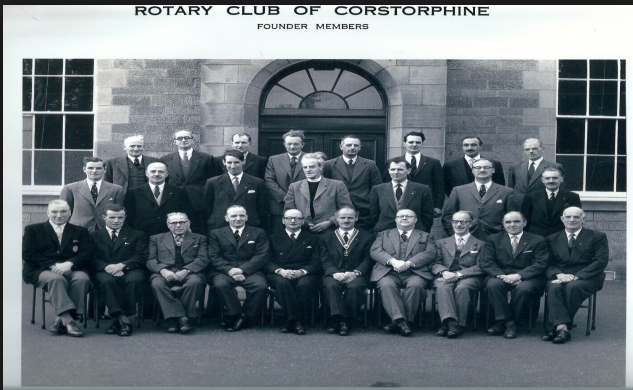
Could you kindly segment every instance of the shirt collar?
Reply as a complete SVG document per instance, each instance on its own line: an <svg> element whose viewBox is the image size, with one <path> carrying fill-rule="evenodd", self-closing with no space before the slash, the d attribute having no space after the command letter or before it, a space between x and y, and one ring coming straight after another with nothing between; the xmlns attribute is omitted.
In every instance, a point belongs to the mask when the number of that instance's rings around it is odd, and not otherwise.
<svg viewBox="0 0 633 390"><path fill-rule="evenodd" d="M296 161L299 162L302 154L302 152L297 155L295 156L290 155L290 153L287 153L287 154L290 160L291 159L294 157L298 160Z"/></svg>
<svg viewBox="0 0 633 390"><path fill-rule="evenodd" d="M402 233L404 233L408 236L406 237L410 237L412 230L406 231L398 229L399 234L402 235Z"/></svg>
<svg viewBox="0 0 633 390"><path fill-rule="evenodd" d="M115 229L112 229L106 226L106 230L107 230L109 236L113 235L112 234L112 231ZM119 234L120 232L120 230L122 229L116 229Z"/></svg>
<svg viewBox="0 0 633 390"><path fill-rule="evenodd" d="M158 186L161 191L161 196L165 185L165 182L161 183L163 184L158 185ZM152 191L153 192L156 185L148 182L148 184L150 188Z"/></svg>
<svg viewBox="0 0 633 390"><path fill-rule="evenodd" d="M128 159L133 162L135 158L138 158L140 164L141 163L142 163L143 156L141 154L139 157L134 157L127 155Z"/></svg>
<svg viewBox="0 0 633 390"><path fill-rule="evenodd" d="M93 182L96 183L98 189L100 189L103 179L102 179L98 181ZM92 187L93 181L88 179L86 179L89 189L90 188Z"/></svg>
<svg viewBox="0 0 633 390"><path fill-rule="evenodd" d="M309 182L320 182L323 177L324 176L321 176L317 179L305 179Z"/></svg>
<svg viewBox="0 0 633 390"><path fill-rule="evenodd" d="M411 161L411 157L414 156L416 157L417 162L419 162L422 156L421 152L415 155L411 154L408 152L406 152L405 155L405 159L409 162Z"/></svg>
<svg viewBox="0 0 633 390"><path fill-rule="evenodd" d="M63 232L67 223L61 224L63 225L57 225L53 223L49 220L49 222L53 228L55 230L56 230L58 226L61 227L62 232Z"/></svg>
<svg viewBox="0 0 633 390"><path fill-rule="evenodd" d="M466 243L471 235L470 233L465 234L467 235L461 236L455 235L455 242L457 245L459 238L463 238L464 242L464 244Z"/></svg>
<svg viewBox="0 0 633 390"><path fill-rule="evenodd" d="M487 183L481 183L476 180L475 179L475 184L477 189L479 189L480 188L482 184L486 187L486 190L490 189L491 186L493 182L492 181L492 180Z"/></svg>
<svg viewBox="0 0 633 390"><path fill-rule="evenodd" d="M243 235L243 231L245 227L243 227L238 229L230 228L233 233L236 231L234 230L238 230L238 231L241 237Z"/></svg>
<svg viewBox="0 0 633 390"><path fill-rule="evenodd" d="M543 160L544 158L542 157L538 159L533 161L532 160L528 160L528 168L529 170L529 166L533 163L535 164L535 169L538 168L538 167Z"/></svg>
<svg viewBox="0 0 633 390"><path fill-rule="evenodd" d="M345 164L348 164L350 159L350 158L343 156L342 157L343 161L344 159ZM355 165L358 157L359 156L355 156L355 157L350 160L352 160L354 165Z"/></svg>
<svg viewBox="0 0 633 390"><path fill-rule="evenodd" d="M558 193L560 189L559 189L555 191L551 191L548 189L546 189L547 194L547 198L549 198L553 192L555 196L556 198L558 194Z"/></svg>
<svg viewBox="0 0 633 390"><path fill-rule="evenodd" d="M235 177L238 177L238 179L241 183L243 175L243 174L243 172L236 176L232 176L234 175L229 174L231 181L233 181Z"/></svg>
<svg viewBox="0 0 633 390"><path fill-rule="evenodd" d="M408 179L407 179L400 183L396 183L396 182L392 180L391 182L393 190L394 189L396 189L398 184L399 184L403 187L401 188L405 188L408 182Z"/></svg>
<svg viewBox="0 0 633 390"><path fill-rule="evenodd" d="M343 230L339 228L337 229L340 235L342 236L347 232ZM354 228L352 229L348 231L347 230L348 235L352 235L356 229L357 228Z"/></svg>
<svg viewBox="0 0 633 390"><path fill-rule="evenodd" d="M289 230L285 229L286 234L287 234L289 238L290 236L290 235L294 233L295 234L295 238L298 238L299 234L300 234L301 230L300 230L296 232L290 232Z"/></svg>
<svg viewBox="0 0 633 390"><path fill-rule="evenodd" d="M519 234L516 234L516 235L518 238L518 242L520 241L524 232L523 231ZM513 234L509 234L508 232L508 236L510 239L511 242L512 240L512 238Z"/></svg>
<svg viewBox="0 0 633 390"><path fill-rule="evenodd" d="M182 158L185 153L186 153L189 159L191 158L193 150L193 148L188 149L190 150L185 151L181 151L179 150L178 152L181 158Z"/></svg>
<svg viewBox="0 0 633 390"><path fill-rule="evenodd" d="M464 155L464 157L469 164L471 160L475 161L481 159L481 155L480 154L472 158L466 155Z"/></svg>
<svg viewBox="0 0 633 390"><path fill-rule="evenodd" d="M582 227L581 229L573 233L575 236L575 238L578 238L579 234L582 230ZM569 241L570 235L573 234L565 230L566 236L567 234L567 238Z"/></svg>

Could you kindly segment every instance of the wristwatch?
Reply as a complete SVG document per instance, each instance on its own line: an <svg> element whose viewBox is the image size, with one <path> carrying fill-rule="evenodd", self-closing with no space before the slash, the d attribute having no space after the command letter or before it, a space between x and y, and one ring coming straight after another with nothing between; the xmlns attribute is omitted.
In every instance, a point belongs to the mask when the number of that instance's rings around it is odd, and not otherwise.
<svg viewBox="0 0 633 390"><path fill-rule="evenodd" d="M352 271L357 275L355 276L361 276L362 274L362 272L357 270Z"/></svg>

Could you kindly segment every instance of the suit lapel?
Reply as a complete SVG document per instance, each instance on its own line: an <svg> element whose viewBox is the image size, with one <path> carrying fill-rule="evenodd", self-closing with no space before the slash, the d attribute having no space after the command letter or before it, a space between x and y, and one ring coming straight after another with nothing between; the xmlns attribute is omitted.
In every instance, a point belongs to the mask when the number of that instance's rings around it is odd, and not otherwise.
<svg viewBox="0 0 633 390"><path fill-rule="evenodd" d="M150 187L151 184L144 184L141 191L141 194L154 203L157 203L156 199L154 196Z"/></svg>
<svg viewBox="0 0 633 390"><path fill-rule="evenodd" d="M482 199L479 194L476 183L473 183L467 187L468 192L479 202L481 202L483 203Z"/></svg>
<svg viewBox="0 0 633 390"><path fill-rule="evenodd" d="M504 233L501 238L501 246L507 253L510 258L514 258L513 251L512 253L512 248L510 238L508 234Z"/></svg>
<svg viewBox="0 0 633 390"><path fill-rule="evenodd" d="M408 256L414 247L416 245L411 245L412 242L416 242L420 239L421 235L421 231L413 230L410 235L409 238L407 245L406 254L405 258L408 257Z"/></svg>
<svg viewBox="0 0 633 390"><path fill-rule="evenodd" d="M55 231L51 225L49 221L43 223L43 228L46 235L52 240L53 240L57 247L61 247L59 240Z"/></svg>
<svg viewBox="0 0 633 390"><path fill-rule="evenodd" d="M443 245L445 249L450 255L451 257L451 261L452 263L452 259L455 257L456 251L455 238L451 235L448 239L443 241ZM463 254L465 250L465 246L463 251L462 249L462 254Z"/></svg>
<svg viewBox="0 0 633 390"><path fill-rule="evenodd" d="M248 189L250 184L250 180L247 178L246 174L243 174L242 179L239 185L236 193L234 199L237 199L245 193Z"/></svg>
<svg viewBox="0 0 633 390"><path fill-rule="evenodd" d="M526 248L529 243L527 238L525 234L524 233L519 241L517 248L514 254L513 253L513 258L515 258Z"/></svg>
<svg viewBox="0 0 633 390"><path fill-rule="evenodd" d="M353 183L367 168L367 163L363 158L359 157L357 157L356 163L354 167L352 178L350 182L351 183Z"/></svg>
<svg viewBox="0 0 633 390"><path fill-rule="evenodd" d="M173 258L175 258L175 245L172 233L164 233L162 237L162 241L165 246L170 252Z"/></svg>
<svg viewBox="0 0 633 390"><path fill-rule="evenodd" d="M482 199L481 198L481 203L483 204L493 199L499 190L498 185L497 185L493 182Z"/></svg>
<svg viewBox="0 0 633 390"><path fill-rule="evenodd" d="M570 258L568 245L566 233L564 229L563 231L559 232L555 240L555 246L558 253L562 260L569 260Z"/></svg>
<svg viewBox="0 0 633 390"><path fill-rule="evenodd" d="M168 184L164 184L166 185L162 188L164 189L161 200L160 206L162 206L168 202L170 198L174 197L174 188L176 188ZM156 201L155 197L153 201Z"/></svg>
<svg viewBox="0 0 633 390"><path fill-rule="evenodd" d="M464 245L464 247L460 255L460 258L464 256L470 252L476 250L475 245L476 240L474 236L470 234L470 236Z"/></svg>
<svg viewBox="0 0 633 390"><path fill-rule="evenodd" d="M125 228L120 229L118 237L113 246L113 251L115 251L122 245L123 245L126 240L129 233L129 228ZM100 238L101 236L104 241L110 241L111 243L111 236L108 234L106 229L100 229L99 231Z"/></svg>
<svg viewBox="0 0 633 390"><path fill-rule="evenodd" d="M310 199L309 186L307 180L305 180L301 182L300 187L300 191L303 196L306 198L309 204Z"/></svg>
<svg viewBox="0 0 633 390"><path fill-rule="evenodd" d="M72 229L68 223L67 223L64 229L62 236L62 241L60 246L60 250L63 251L65 247L68 243L70 240L72 233L71 231ZM56 235L53 230L53 234L55 235L55 239L57 242L57 235Z"/></svg>
<svg viewBox="0 0 633 390"><path fill-rule="evenodd" d="M245 171L249 168L254 164L255 160L251 153L249 152L245 159L244 163L243 164L243 171Z"/></svg>
<svg viewBox="0 0 633 390"><path fill-rule="evenodd" d="M174 176L182 178L182 182L184 183L186 182L186 178L182 169L179 151L176 151L172 156L172 163L169 167L170 170L175 170L174 175ZM192 153L192 157L193 159L193 155Z"/></svg>
<svg viewBox="0 0 633 390"><path fill-rule="evenodd" d="M289 249L285 251L287 254L286 259L293 255L301 249L306 247L306 241L307 243L305 232L302 232L296 240L292 242L289 236L284 231L282 240L283 240L282 244Z"/></svg>
<svg viewBox="0 0 633 390"><path fill-rule="evenodd" d="M534 182L540 181L540 178L546 166L545 160L542 160L541 162L535 171L527 187L531 186ZM526 178L527 176L527 171L526 173Z"/></svg>
<svg viewBox="0 0 633 390"><path fill-rule="evenodd" d="M565 204L568 200L568 194L562 192L564 191L559 189L559 193L556 197L555 203L553 209L553 214L556 214L557 211L564 207Z"/></svg>
<svg viewBox="0 0 633 390"><path fill-rule="evenodd" d="M198 167L200 163L201 157L200 153L198 151L194 150L192 152L192 158L191 156L189 171L187 176L186 179L187 180L192 177L195 171Z"/></svg>
<svg viewBox="0 0 633 390"><path fill-rule="evenodd" d="M226 173L220 178L220 182L219 184L221 189L228 194L231 199L235 199L236 195L235 190L231 181L230 177L228 173ZM240 183L240 187L242 185L241 181Z"/></svg>
<svg viewBox="0 0 633 390"><path fill-rule="evenodd" d="M181 245L181 254L185 252L187 248L189 248L194 242L195 241L191 233L187 233L186 235L185 233L184 239Z"/></svg>
<svg viewBox="0 0 633 390"><path fill-rule="evenodd" d="M112 187L111 184L102 180L101 186L98 195L97 199L96 204L99 204L102 200L108 196Z"/></svg>
<svg viewBox="0 0 633 390"><path fill-rule="evenodd" d="M347 171L346 164L342 156L339 156L334 162L333 164L336 170L340 173L343 178L345 178L345 181L349 180Z"/></svg>
<svg viewBox="0 0 633 390"><path fill-rule="evenodd" d="M517 182L520 182L524 184L526 189L529 185L527 178L528 162L524 161L523 161L519 164L518 168L518 172L516 172L517 178ZM516 182L515 187L517 183Z"/></svg>
<svg viewBox="0 0 633 390"><path fill-rule="evenodd" d="M394 213L398 211L396 202L391 181L387 182L389 183L385 183L385 187L384 185L381 190L382 191L382 195L387 201L390 207L393 209Z"/></svg>
<svg viewBox="0 0 633 390"><path fill-rule="evenodd" d="M83 180L77 184L79 184L79 193L86 198L90 204L94 206L95 203L92 197L92 195L88 186L87 181Z"/></svg>
<svg viewBox="0 0 633 390"><path fill-rule="evenodd" d="M590 239L589 234L584 227L578 235L577 234L575 245L571 254L571 261L574 261L581 257L583 253L588 249Z"/></svg>
<svg viewBox="0 0 633 390"><path fill-rule="evenodd" d="M397 229L393 229L388 232L388 235L391 242L397 254L399 252L400 244L400 237Z"/></svg>
<svg viewBox="0 0 633 390"><path fill-rule="evenodd" d="M537 206L537 207L541 208L544 214L547 215L547 194L546 190L543 189L542 191L539 191L537 196L535 196L535 202ZM558 196L556 202L557 204L558 202Z"/></svg>
<svg viewBox="0 0 633 390"><path fill-rule="evenodd" d="M238 245L238 244L236 240L235 241L235 237L233 234L232 228L228 227L224 229L224 234L226 237L227 241L231 242L237 249Z"/></svg>
<svg viewBox="0 0 633 390"><path fill-rule="evenodd" d="M237 246L238 251L240 247L245 243L247 243L251 236L251 229L248 228L250 227L245 227L243 231L241 232L243 233Z"/></svg>
<svg viewBox="0 0 633 390"><path fill-rule="evenodd" d="M116 164L115 169L118 169L125 178L127 179L128 175L128 170L127 161L128 157L124 157L123 159L118 160Z"/></svg>
<svg viewBox="0 0 633 390"><path fill-rule="evenodd" d="M319 198L328 188L329 180L325 178L322 177L320 182L318 186L317 185L317 190L315 194L315 200ZM308 198L309 200L309 195Z"/></svg>
<svg viewBox="0 0 633 390"><path fill-rule="evenodd" d="M414 186L410 186L410 184L414 181L410 180L409 180L406 188L401 199L401 202L402 208L406 208L412 200L414 197L416 193L416 189L412 188Z"/></svg>
<svg viewBox="0 0 633 390"><path fill-rule="evenodd" d="M472 181L469 177L467 172L471 169L470 166L466 160L465 157L462 156L461 160L461 164L457 164L456 169L457 173L460 178L462 183L468 183Z"/></svg>

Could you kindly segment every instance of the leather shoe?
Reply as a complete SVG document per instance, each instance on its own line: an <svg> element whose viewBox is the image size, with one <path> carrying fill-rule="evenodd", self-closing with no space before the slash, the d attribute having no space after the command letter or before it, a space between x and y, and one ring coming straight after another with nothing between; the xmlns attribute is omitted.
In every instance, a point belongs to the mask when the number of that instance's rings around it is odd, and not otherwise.
<svg viewBox="0 0 633 390"><path fill-rule="evenodd" d="M168 319L167 320L166 331L169 333L178 333L179 331L179 327L177 322L175 318L170 318Z"/></svg>
<svg viewBox="0 0 633 390"><path fill-rule="evenodd" d="M84 336L84 332L80 330L80 329L74 321L70 321L66 326L66 332L69 336L76 337L82 337Z"/></svg>
<svg viewBox="0 0 633 390"><path fill-rule="evenodd" d="M186 334L191 332L195 330L194 326L190 324L189 320L187 317L183 317L179 319L179 332L182 334Z"/></svg>
<svg viewBox="0 0 633 390"><path fill-rule="evenodd" d="M338 323L331 323L328 327L327 329L328 333L335 334L339 333L339 328L340 324Z"/></svg>
<svg viewBox="0 0 633 390"><path fill-rule="evenodd" d="M394 334L399 332L399 327L393 322L383 327L383 331L384 330L388 333Z"/></svg>
<svg viewBox="0 0 633 390"><path fill-rule="evenodd" d="M127 323L123 323L120 325L120 329L118 333L120 337L121 336L123 337L130 336L132 333L132 328L131 324Z"/></svg>
<svg viewBox="0 0 633 390"><path fill-rule="evenodd" d="M306 329L298 322L296 322L294 332L298 335L305 335L306 333Z"/></svg>
<svg viewBox="0 0 633 390"><path fill-rule="evenodd" d="M117 320L115 320L106 331L106 334L116 334L120 333L121 325L121 323Z"/></svg>
<svg viewBox="0 0 633 390"><path fill-rule="evenodd" d="M556 332L553 330L548 330L542 337L542 341L553 341L556 335Z"/></svg>
<svg viewBox="0 0 633 390"><path fill-rule="evenodd" d="M444 325L442 325L435 334L439 337L446 337L448 333L448 328Z"/></svg>
<svg viewBox="0 0 633 390"><path fill-rule="evenodd" d="M54 322L49 329L49 331L57 335L66 333L66 328L63 324L61 318L57 317Z"/></svg>
<svg viewBox="0 0 633 390"><path fill-rule="evenodd" d="M239 331L243 329L248 327L250 325L247 318L246 318L244 314L241 314L235 322L233 326L233 330L235 331Z"/></svg>
<svg viewBox="0 0 633 390"><path fill-rule="evenodd" d="M289 322L287 322L280 328L280 332L283 333L291 333L295 330L295 326Z"/></svg>
<svg viewBox="0 0 633 390"><path fill-rule="evenodd" d="M503 335L504 338L508 339L512 339L516 338L516 326L513 324L509 325L506 325L506 329Z"/></svg>
<svg viewBox="0 0 633 390"><path fill-rule="evenodd" d="M346 323L345 322L341 322L339 328L339 335L342 336L347 336L349 333L349 329Z"/></svg>
<svg viewBox="0 0 633 390"><path fill-rule="evenodd" d="M458 322L452 321L448 323L448 328L447 337L450 338L455 338L462 334L463 332L463 328L456 323Z"/></svg>
<svg viewBox="0 0 633 390"><path fill-rule="evenodd" d="M559 330L553 340L552 340L554 344L563 344L568 341L571 340L571 335L569 331L564 329L560 330Z"/></svg>
<svg viewBox="0 0 633 390"><path fill-rule="evenodd" d="M495 336L504 334L505 328L505 324L502 322L498 322L487 330L487 334Z"/></svg>
<svg viewBox="0 0 633 390"><path fill-rule="evenodd" d="M412 332L408 325L406 321L402 321L397 324L397 325L400 330L400 332L401 336L406 337L411 336L412 334Z"/></svg>

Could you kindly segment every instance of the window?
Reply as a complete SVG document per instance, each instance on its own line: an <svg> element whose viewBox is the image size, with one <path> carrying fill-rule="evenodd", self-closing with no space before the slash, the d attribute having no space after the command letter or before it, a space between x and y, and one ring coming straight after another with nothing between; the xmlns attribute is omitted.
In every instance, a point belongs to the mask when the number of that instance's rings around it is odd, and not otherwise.
<svg viewBox="0 0 633 390"><path fill-rule="evenodd" d="M65 184L80 180L85 176L80 168L84 157L93 155L94 143L94 59L23 59L23 94L22 98L23 124L23 164L22 185L28 188L46 189L46 185L53 191Z"/></svg>
<svg viewBox="0 0 633 390"><path fill-rule="evenodd" d="M575 191L609 193L626 193L626 103L625 60L560 60L558 64L558 89L556 151L556 160L564 166L566 188Z"/></svg>

